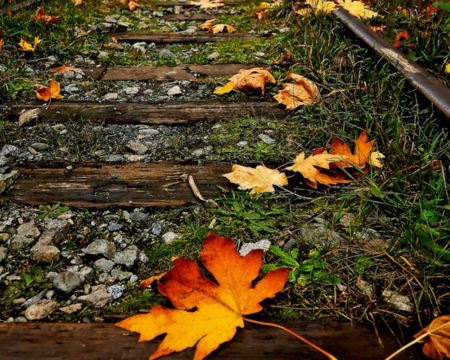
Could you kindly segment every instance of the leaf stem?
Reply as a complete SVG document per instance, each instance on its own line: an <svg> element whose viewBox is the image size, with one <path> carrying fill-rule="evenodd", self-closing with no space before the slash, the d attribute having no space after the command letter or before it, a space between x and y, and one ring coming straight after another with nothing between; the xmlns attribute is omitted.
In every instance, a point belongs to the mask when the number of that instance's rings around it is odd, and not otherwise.
<svg viewBox="0 0 450 360"><path fill-rule="evenodd" d="M324 355L330 360L336 360L338 359L321 348L307 340L301 336L289 329L280 325L272 323L262 322L243 317L244 320L248 322L253 323L260 325L274 327L283 330L293 336L302 341L319 352Z"/></svg>

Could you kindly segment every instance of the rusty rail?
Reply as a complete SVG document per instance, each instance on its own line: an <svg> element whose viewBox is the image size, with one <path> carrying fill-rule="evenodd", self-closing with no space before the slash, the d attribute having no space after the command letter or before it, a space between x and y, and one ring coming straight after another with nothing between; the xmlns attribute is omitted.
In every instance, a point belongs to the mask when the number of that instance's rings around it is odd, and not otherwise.
<svg viewBox="0 0 450 360"><path fill-rule="evenodd" d="M446 117L448 123L450 123L450 88L440 81L414 62L409 59L401 52L395 48L380 36L373 31L366 25L343 9L340 8L334 12L339 19L357 36L376 51L381 56L389 61L393 65L406 77L408 81L428 99L432 102L437 109Z"/></svg>

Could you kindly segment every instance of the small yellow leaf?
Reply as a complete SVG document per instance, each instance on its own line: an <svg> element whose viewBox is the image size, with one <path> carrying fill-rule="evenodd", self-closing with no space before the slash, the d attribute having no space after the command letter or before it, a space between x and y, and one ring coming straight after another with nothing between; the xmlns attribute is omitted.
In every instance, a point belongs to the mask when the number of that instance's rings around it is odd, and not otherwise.
<svg viewBox="0 0 450 360"><path fill-rule="evenodd" d="M251 194L257 194L265 192L275 192L273 185L283 186L289 184L286 175L276 170L269 169L264 166L258 166L255 168L246 167L239 165L233 165L231 173L222 175L227 178L231 182L239 185L239 189L244 190L252 189Z"/></svg>
<svg viewBox="0 0 450 360"><path fill-rule="evenodd" d="M338 4L352 15L358 18L359 19L370 19L374 17L379 16L379 14L367 8L365 4L362 2L358 0L353 1L351 0L338 0Z"/></svg>
<svg viewBox="0 0 450 360"><path fill-rule="evenodd" d="M34 40L34 44L33 46L27 42L23 39L22 38L19 44L23 51L33 52L35 51L37 46L41 41L42 40L37 37L35 37Z"/></svg>
<svg viewBox="0 0 450 360"><path fill-rule="evenodd" d="M447 64L445 67L445 71L448 73L450 73L450 64Z"/></svg>
<svg viewBox="0 0 450 360"><path fill-rule="evenodd" d="M214 93L219 95L224 94L230 92L234 89L235 83L233 82L228 82L227 84L222 87L215 90Z"/></svg>
<svg viewBox="0 0 450 360"><path fill-rule="evenodd" d="M375 167L382 168L383 166L383 165L380 160L386 158L386 156L381 153L376 151L377 152L372 152L368 161L370 165Z"/></svg>

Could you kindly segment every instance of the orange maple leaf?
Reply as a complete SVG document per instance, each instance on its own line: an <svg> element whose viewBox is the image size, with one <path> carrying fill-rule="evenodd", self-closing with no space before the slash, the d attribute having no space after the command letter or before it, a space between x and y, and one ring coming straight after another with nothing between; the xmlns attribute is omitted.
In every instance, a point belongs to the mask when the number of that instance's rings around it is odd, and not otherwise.
<svg viewBox="0 0 450 360"><path fill-rule="evenodd" d="M149 341L162 334L168 334L150 359L156 358L191 347L196 346L195 360L201 360L215 350L223 343L232 339L238 327L244 328L244 315L256 313L262 310L260 302L267 298L271 298L284 287L289 270L282 268L271 271L253 287L252 282L257 278L262 262L263 250L254 250L244 257L239 256L232 239L209 234L203 243L203 251L200 255L202 262L215 278L217 283L210 280L202 274L196 261L180 258L174 260L174 268L164 275L158 282L158 290L165 296L169 298L176 309L171 309L160 306L153 307L148 314L139 314L119 322L116 326L140 333L140 341Z"/></svg>
<svg viewBox="0 0 450 360"><path fill-rule="evenodd" d="M60 84L54 80L50 80L49 85L49 87L44 86L39 84L36 84L37 90L35 90L36 96L38 100L48 101L52 98L56 99L60 99L64 97L60 94Z"/></svg>
<svg viewBox="0 0 450 360"><path fill-rule="evenodd" d="M203 24L200 25L200 29L204 31L210 31L214 25L214 21L215 23L216 19L208 19L210 20L206 20Z"/></svg>
<svg viewBox="0 0 450 360"><path fill-rule="evenodd" d="M406 40L407 40L411 37L410 36L406 31L403 31L399 33L394 40L392 45L394 46L392 47L399 48L401 45L401 41Z"/></svg>
<svg viewBox="0 0 450 360"><path fill-rule="evenodd" d="M353 155L349 147L346 143L342 142L337 138L333 140L332 145L332 149L331 154L337 154L342 156L342 161L334 163L335 166L340 167L352 167L356 166L362 168L369 162L376 160L376 158L382 158L385 156L377 152L376 154L377 156L371 160L371 156L373 149L374 140L368 141L366 130L364 130L356 141L355 146L355 152Z"/></svg>
<svg viewBox="0 0 450 360"><path fill-rule="evenodd" d="M69 66L63 65L58 67L52 68L50 70L51 73L63 73L69 71L77 71L81 70L80 68L76 68Z"/></svg>
<svg viewBox="0 0 450 360"><path fill-rule="evenodd" d="M60 16L46 15L43 8L41 7L39 7L35 14L34 14L32 18L44 24L45 25L53 24L58 22Z"/></svg>
<svg viewBox="0 0 450 360"><path fill-rule="evenodd" d="M239 189L244 190L252 189L251 194L257 194L265 192L275 192L273 185L283 186L289 184L285 174L281 173L277 170L273 170L261 165L254 168L247 167L239 165L233 165L231 173L222 175L225 177L231 182L239 185Z"/></svg>
<svg viewBox="0 0 450 360"><path fill-rule="evenodd" d="M248 70L241 69L237 74L233 76L229 79L229 83L220 88L215 90L214 94L222 94L227 93L233 90L237 90L242 92L246 94L253 92L258 92L264 95L265 91L266 82L276 83L276 81L272 74L267 70L263 68L253 68Z"/></svg>
<svg viewBox="0 0 450 360"><path fill-rule="evenodd" d="M130 2L129 0L128 6L131 11L137 10L136 9L141 7L139 3L136 1L131 0Z"/></svg>
<svg viewBox="0 0 450 360"><path fill-rule="evenodd" d="M429 325L416 334L414 336L420 344L425 342L423 349L423 353L430 358L436 360L444 360L444 358L450 358L450 315L436 317Z"/></svg>

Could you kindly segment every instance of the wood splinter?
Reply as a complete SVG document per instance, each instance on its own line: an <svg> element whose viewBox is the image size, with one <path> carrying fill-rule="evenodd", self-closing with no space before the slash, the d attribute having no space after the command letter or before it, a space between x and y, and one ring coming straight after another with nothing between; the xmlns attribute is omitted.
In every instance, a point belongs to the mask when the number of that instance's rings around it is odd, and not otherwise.
<svg viewBox="0 0 450 360"><path fill-rule="evenodd" d="M198 189L194 181L193 176L190 175L188 178L188 181L192 191L196 198L197 197L200 201L204 202L206 201L201 194Z"/></svg>

